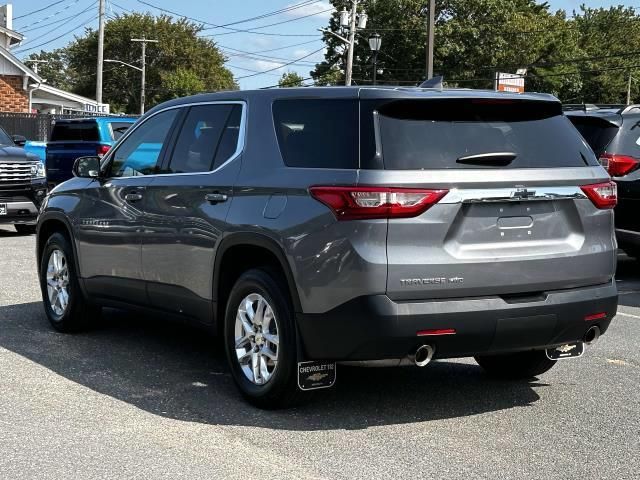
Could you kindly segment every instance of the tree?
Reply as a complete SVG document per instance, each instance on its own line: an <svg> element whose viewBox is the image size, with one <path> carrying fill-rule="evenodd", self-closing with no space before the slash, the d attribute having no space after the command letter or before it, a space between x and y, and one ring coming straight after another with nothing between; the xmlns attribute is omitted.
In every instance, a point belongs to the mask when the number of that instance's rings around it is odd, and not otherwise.
<svg viewBox="0 0 640 480"><path fill-rule="evenodd" d="M104 58L117 60L140 67L141 59L141 45L130 42L131 38L148 37L159 42L147 44L146 59L146 102L147 108L171 98L207 91L237 89L232 73L224 67L225 58L211 39L197 36L203 27L185 19L175 20L171 16L133 13L119 16L105 24ZM139 110L140 92L140 71L115 63L105 63L103 82L103 101L111 104L115 111L135 112ZM97 32L88 28L84 35L76 39L63 49L69 67L77 76L72 89L76 93L90 97L95 96L95 61L97 54Z"/></svg>
<svg viewBox="0 0 640 480"><path fill-rule="evenodd" d="M624 70L609 70L598 75L584 74L584 70L626 65L632 68L633 56L626 56L626 62L597 59L591 63L580 59L639 50L630 45L640 45L640 11L636 14L632 8L614 7L607 9L583 9L569 18L563 10L552 12L547 3L538 3L534 0L436 0L436 17L434 71L443 75L448 86L479 88L492 88L496 71L515 73L518 68L527 68L526 89L551 93L563 100L618 101L628 75ZM421 12L426 0L361 0L358 6L370 16L367 29L357 31L353 73L355 85L372 83L371 53L367 41L369 35L377 31L383 39L378 58L378 65L383 71L377 81L382 84L419 85L425 78L425 53L426 35L425 18ZM346 44L326 32L323 37L327 47L324 61L318 64L311 74L317 84L343 83L346 57ZM336 11L330 19L328 29L339 34L339 12L344 8L350 10L350 0L330 0ZM639 86L636 82L632 94L637 95Z"/></svg>
<svg viewBox="0 0 640 480"><path fill-rule="evenodd" d="M31 68L38 71L38 75L45 80L47 84L64 90L68 90L72 89L76 75L68 65L64 49L57 49L51 52L40 51L40 53L33 53L26 57L25 62ZM42 60L47 63L39 62L36 65L28 60Z"/></svg>
<svg viewBox="0 0 640 480"><path fill-rule="evenodd" d="M304 85L304 79L300 75L295 72L288 71L290 72L284 72L278 83L279 88L291 87L300 87Z"/></svg>

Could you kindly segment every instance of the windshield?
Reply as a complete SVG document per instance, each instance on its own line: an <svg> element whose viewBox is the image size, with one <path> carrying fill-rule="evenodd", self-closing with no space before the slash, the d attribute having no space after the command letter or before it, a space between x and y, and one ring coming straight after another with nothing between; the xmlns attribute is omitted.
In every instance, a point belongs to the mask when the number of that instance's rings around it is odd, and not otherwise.
<svg viewBox="0 0 640 480"><path fill-rule="evenodd" d="M595 156L568 119L562 115L559 105L551 102L518 101L512 100L457 99L453 100L402 100L381 102L370 104L368 112L374 119L377 115L377 127L380 152L385 169L450 169L473 168L536 168L593 166L598 165ZM510 160L498 164L491 160L509 152ZM468 162L458 160L467 157L480 157Z"/></svg>
<svg viewBox="0 0 640 480"><path fill-rule="evenodd" d="M14 144L13 140L11 138L4 130L5 129L0 128L0 144L2 145L6 145L13 146Z"/></svg>

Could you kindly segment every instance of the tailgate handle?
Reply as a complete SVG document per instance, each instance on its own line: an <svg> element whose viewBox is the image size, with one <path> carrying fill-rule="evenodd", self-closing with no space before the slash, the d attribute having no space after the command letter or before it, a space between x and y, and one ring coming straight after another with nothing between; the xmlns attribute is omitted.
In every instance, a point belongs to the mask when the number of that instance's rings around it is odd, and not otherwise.
<svg viewBox="0 0 640 480"><path fill-rule="evenodd" d="M142 200L143 197L142 194L138 193L129 193L124 196L124 197L126 201L131 202L136 202Z"/></svg>

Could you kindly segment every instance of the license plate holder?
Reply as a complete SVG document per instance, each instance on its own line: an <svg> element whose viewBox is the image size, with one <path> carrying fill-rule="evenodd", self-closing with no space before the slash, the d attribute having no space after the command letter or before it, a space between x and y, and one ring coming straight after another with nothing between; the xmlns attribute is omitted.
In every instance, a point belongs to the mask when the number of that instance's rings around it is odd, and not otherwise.
<svg viewBox="0 0 640 480"><path fill-rule="evenodd" d="M558 360L572 358L577 358L583 355L584 351L584 342L574 342L572 343L565 344L554 348L546 349L546 356L551 360Z"/></svg>
<svg viewBox="0 0 640 480"><path fill-rule="evenodd" d="M0 203L0 215L7 215L7 204L5 203Z"/></svg>
<svg viewBox="0 0 640 480"><path fill-rule="evenodd" d="M335 383L336 377L336 363L324 361L306 361L298 363L298 387L304 391L328 388L332 387Z"/></svg>

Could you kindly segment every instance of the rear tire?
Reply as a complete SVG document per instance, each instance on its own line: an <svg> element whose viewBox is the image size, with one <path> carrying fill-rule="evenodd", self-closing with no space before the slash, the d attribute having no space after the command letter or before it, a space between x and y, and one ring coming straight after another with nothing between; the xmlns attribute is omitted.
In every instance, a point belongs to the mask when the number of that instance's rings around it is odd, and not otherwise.
<svg viewBox="0 0 640 480"><path fill-rule="evenodd" d="M98 319L102 308L90 304L85 298L81 290L72 248L67 238L60 233L53 233L46 241L40 261L40 282L45 312L52 326L60 332L76 332L84 329L92 322Z"/></svg>
<svg viewBox="0 0 640 480"><path fill-rule="evenodd" d="M15 224L14 227L17 233L24 235L31 235L36 233L36 227L35 225L23 224Z"/></svg>
<svg viewBox="0 0 640 480"><path fill-rule="evenodd" d="M292 305L283 278L271 269L251 269L242 274L233 287L227 302L224 329L225 351L233 379L245 399L250 403L260 408L267 409L285 408L299 403L303 394L297 387L297 339ZM275 362L269 356L273 357L274 349L277 353ZM258 376L253 365L258 365ZM262 375L262 366L267 371ZM251 326L254 333L248 333ZM277 344L269 341L277 339Z"/></svg>
<svg viewBox="0 0 640 480"><path fill-rule="evenodd" d="M476 356L475 360L489 375L497 378L510 379L530 379L548 371L558 362L547 358L545 351L539 350L534 351L527 351L508 354L496 355Z"/></svg>

